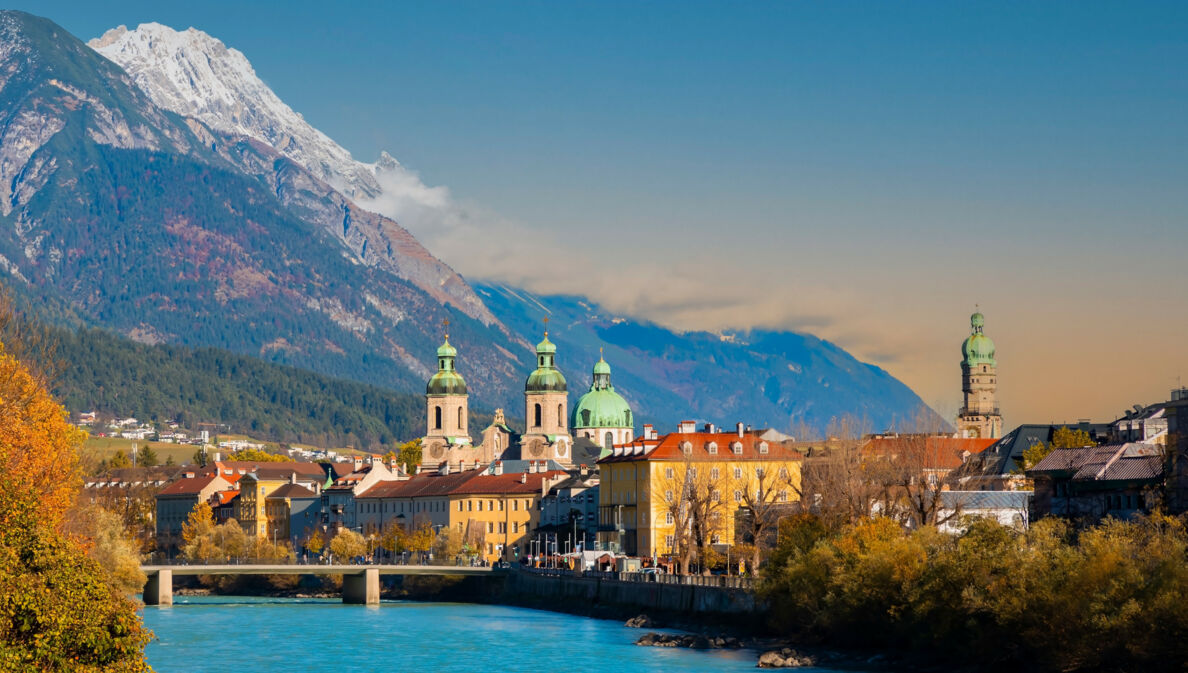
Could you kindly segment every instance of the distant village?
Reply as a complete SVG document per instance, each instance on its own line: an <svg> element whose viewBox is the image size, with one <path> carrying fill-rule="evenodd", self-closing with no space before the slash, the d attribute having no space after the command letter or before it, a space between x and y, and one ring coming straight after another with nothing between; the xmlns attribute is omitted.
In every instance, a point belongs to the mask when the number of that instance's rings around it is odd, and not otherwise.
<svg viewBox="0 0 1188 673"><path fill-rule="evenodd" d="M858 506L862 516L884 513L910 528L927 525L958 533L979 516L1021 529L1048 515L1091 524L1107 517L1128 518L1160 508L1178 512L1188 508L1187 434L1188 390L1174 390L1165 402L1130 409L1109 423L1023 424L1005 432L998 403L996 351L977 312L962 348L961 377L964 400L953 432L843 432L814 441L740 423L727 428L687 420L666 434L645 423L637 434L631 407L612 385L610 364L601 358L592 366L588 389L570 410L567 381L557 364L558 351L547 335L537 346L537 366L525 380L522 434L509 427L504 410L497 410L491 423L472 437L463 361L447 337L437 352L438 369L425 385L425 432L416 461L406 453L370 454L292 447L263 456L265 444L244 440L212 441L212 431L144 423L134 418L98 419L94 411L77 415L93 435L198 446L195 459L179 466L110 467L87 479L84 490L94 502L141 502L125 515L142 528L143 547L158 559L195 558L184 533L206 506L214 526L235 526L253 539L271 542L268 553L307 563L330 561L335 554L377 563L435 559L446 563L546 565L669 573L713 570L733 574L753 574L771 546L781 518L797 512ZM245 547L239 555L260 554Z"/></svg>

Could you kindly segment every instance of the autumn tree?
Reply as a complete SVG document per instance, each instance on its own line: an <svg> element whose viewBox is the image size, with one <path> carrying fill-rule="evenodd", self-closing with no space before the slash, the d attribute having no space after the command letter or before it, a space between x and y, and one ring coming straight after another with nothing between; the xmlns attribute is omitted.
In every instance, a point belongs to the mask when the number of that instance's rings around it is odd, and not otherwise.
<svg viewBox="0 0 1188 673"><path fill-rule="evenodd" d="M64 518L80 487L78 450L86 434L68 423L66 411L48 394L52 363L35 363L48 349L21 336L37 330L22 328L8 297L0 295L0 436L0 670L95 672L112 671L119 673L147 671L142 649L152 635L144 629L133 604L112 582L110 574L75 541L63 534Z"/></svg>
<svg viewBox="0 0 1188 673"><path fill-rule="evenodd" d="M432 526L430 522L425 520L414 523L414 528L406 537L406 546L409 551L423 553L430 551L436 537Z"/></svg>
<svg viewBox="0 0 1188 673"><path fill-rule="evenodd" d="M132 466L132 462L128 455L122 449L116 451L107 462L107 467L111 469L118 469L127 468Z"/></svg>
<svg viewBox="0 0 1188 673"><path fill-rule="evenodd" d="M208 503L200 502L191 511L182 529L182 557L188 560L205 562L214 559L222 559L222 552L214 538L215 526L212 509Z"/></svg>
<svg viewBox="0 0 1188 673"><path fill-rule="evenodd" d="M330 542L329 547L331 553L341 561L348 561L353 558L365 555L367 551L367 543L362 535L354 531L345 528L339 530Z"/></svg>
<svg viewBox="0 0 1188 673"><path fill-rule="evenodd" d="M753 468L740 466L738 476L730 475L729 486L740 495L739 506L744 509L745 514L741 519L743 538L750 540L750 568L755 572L759 567L763 552L772 547L775 529L781 516L789 514L793 503L800 499L800 463L789 455L788 459L759 464Z"/></svg>
<svg viewBox="0 0 1188 673"><path fill-rule="evenodd" d="M1092 446L1096 444L1086 430L1080 429L1071 429L1065 426L1055 430L1051 441L1047 443L1039 442L1024 450L1021 471L1031 469L1054 450L1060 448L1078 448Z"/></svg>
<svg viewBox="0 0 1188 673"><path fill-rule="evenodd" d="M260 449L250 448L246 448L232 452L230 459L238 461L267 462L294 462L294 459L288 456L279 454L271 453Z"/></svg>
<svg viewBox="0 0 1188 673"><path fill-rule="evenodd" d="M458 531L448 526L441 529L437 534L433 543L432 548L436 563L441 563L445 561L451 561L461 554L463 550L463 535Z"/></svg>
<svg viewBox="0 0 1188 673"><path fill-rule="evenodd" d="M128 531L122 517L94 503L71 508L66 521L66 530L107 573L113 586L127 594L139 593L145 587L146 575L140 568L141 554L139 543Z"/></svg>

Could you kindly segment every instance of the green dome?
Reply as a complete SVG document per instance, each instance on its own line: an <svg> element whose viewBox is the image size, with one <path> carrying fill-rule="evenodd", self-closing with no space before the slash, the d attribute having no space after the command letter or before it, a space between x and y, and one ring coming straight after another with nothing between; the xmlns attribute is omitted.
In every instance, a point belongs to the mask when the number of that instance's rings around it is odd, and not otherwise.
<svg viewBox="0 0 1188 673"><path fill-rule="evenodd" d="M536 392L567 392L567 384L565 378L555 365L556 346L548 340L548 336L546 331L544 340L538 344L536 349L538 362L538 367L529 376L525 385L525 392L529 393Z"/></svg>
<svg viewBox="0 0 1188 673"><path fill-rule="evenodd" d="M602 357L593 367L593 381L589 391L580 398L573 411L571 428L633 428L632 411L624 398L616 392L610 382L610 365Z"/></svg>
<svg viewBox="0 0 1188 673"><path fill-rule="evenodd" d="M963 364L971 368L984 365L996 366L995 353L995 346L992 340L983 333L985 318L979 311L971 315L971 335L963 342L962 347Z"/></svg>
<svg viewBox="0 0 1188 673"><path fill-rule="evenodd" d="M427 395L467 395L467 386L462 376L456 372L454 364L457 352L455 348L448 342L448 335L444 342L437 350L439 369L430 379L427 385Z"/></svg>

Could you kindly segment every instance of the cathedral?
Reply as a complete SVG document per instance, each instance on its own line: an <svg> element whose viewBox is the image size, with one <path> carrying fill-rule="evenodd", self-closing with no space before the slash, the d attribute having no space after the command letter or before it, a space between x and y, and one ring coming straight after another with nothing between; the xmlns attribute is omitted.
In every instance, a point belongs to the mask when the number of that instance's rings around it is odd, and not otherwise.
<svg viewBox="0 0 1188 673"><path fill-rule="evenodd" d="M982 313L976 311L971 317L971 334L962 344L962 376L964 403L957 417L957 429L961 438L1001 438L1003 421L996 399L997 378L994 342L983 333L985 319Z"/></svg>
<svg viewBox="0 0 1188 673"><path fill-rule="evenodd" d="M609 452L612 444L630 442L634 437L631 408L610 384L610 366L602 357L594 366L592 387L579 399L571 418L568 409L568 388L566 380L556 363L557 346L549 340L547 330L536 348L536 369L529 374L524 387L524 432L521 436L509 427L502 409L496 410L494 420L482 433L477 445L471 437L468 428L468 393L465 381L456 369L457 349L449 343L448 333L437 351L438 370L428 381L426 389L426 434L422 441L422 460L419 471L454 471L484 467L497 460L543 461L560 469L570 469L581 465L592 466L599 457Z"/></svg>

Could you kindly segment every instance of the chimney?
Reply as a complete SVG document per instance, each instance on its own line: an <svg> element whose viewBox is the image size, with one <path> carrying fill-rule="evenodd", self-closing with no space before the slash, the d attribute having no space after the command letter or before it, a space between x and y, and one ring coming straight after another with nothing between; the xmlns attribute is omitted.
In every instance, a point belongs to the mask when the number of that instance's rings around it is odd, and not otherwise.
<svg viewBox="0 0 1188 673"><path fill-rule="evenodd" d="M652 424L643 424L643 433L644 439L653 439L653 428Z"/></svg>
<svg viewBox="0 0 1188 673"><path fill-rule="evenodd" d="M584 478L584 477L588 476L588 469L585 464L581 464L579 468L579 472L580 476Z"/></svg>
<svg viewBox="0 0 1188 673"><path fill-rule="evenodd" d="M354 470L357 471L362 468L363 463L363 459L359 456L354 456L353 461Z"/></svg>
<svg viewBox="0 0 1188 673"><path fill-rule="evenodd" d="M290 473L290 478L289 483L292 484L296 484L297 482L297 475L295 471Z"/></svg>
<svg viewBox="0 0 1188 673"><path fill-rule="evenodd" d="M503 464L501 460L496 460L494 466L494 475L503 475Z"/></svg>
<svg viewBox="0 0 1188 673"><path fill-rule="evenodd" d="M704 432L707 433L713 433L713 425L710 423L705 423L704 426Z"/></svg>
<svg viewBox="0 0 1188 673"><path fill-rule="evenodd" d="M740 438L744 436L744 425L742 422L738 422L736 426L737 434Z"/></svg>
<svg viewBox="0 0 1188 673"><path fill-rule="evenodd" d="M527 478L527 473L521 473L520 483L522 484L526 484Z"/></svg>
<svg viewBox="0 0 1188 673"><path fill-rule="evenodd" d="M695 421L683 421L678 424L678 433L683 434L689 434L695 432L696 425Z"/></svg>

